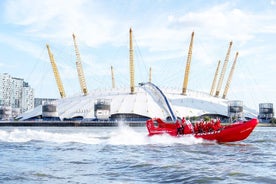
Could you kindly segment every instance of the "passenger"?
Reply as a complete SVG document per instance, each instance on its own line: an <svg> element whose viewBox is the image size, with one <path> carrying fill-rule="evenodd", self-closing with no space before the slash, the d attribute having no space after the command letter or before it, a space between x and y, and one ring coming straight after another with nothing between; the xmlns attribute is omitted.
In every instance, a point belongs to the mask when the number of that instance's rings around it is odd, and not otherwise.
<svg viewBox="0 0 276 184"><path fill-rule="evenodd" d="M185 124L184 134L190 134L194 133L194 128L192 124L188 119Z"/></svg>
<svg viewBox="0 0 276 184"><path fill-rule="evenodd" d="M183 116L181 123L181 124L183 128L183 134L185 134L185 132L186 128L185 128L187 124L186 125L186 120Z"/></svg>
<svg viewBox="0 0 276 184"><path fill-rule="evenodd" d="M221 127L220 120L218 119L217 118L214 124L214 127L215 131L219 130Z"/></svg>
<svg viewBox="0 0 276 184"><path fill-rule="evenodd" d="M197 133L198 133L198 125L199 124L195 123L194 128L194 132Z"/></svg>
<svg viewBox="0 0 276 184"><path fill-rule="evenodd" d="M177 135L183 135L184 133L184 125L183 127L182 122L177 121Z"/></svg>
<svg viewBox="0 0 276 184"><path fill-rule="evenodd" d="M202 133L203 131L202 126L202 122L197 122L196 125L198 133Z"/></svg>
<svg viewBox="0 0 276 184"><path fill-rule="evenodd" d="M209 121L207 125L207 132L212 132L214 130L213 126L213 122L211 121Z"/></svg>

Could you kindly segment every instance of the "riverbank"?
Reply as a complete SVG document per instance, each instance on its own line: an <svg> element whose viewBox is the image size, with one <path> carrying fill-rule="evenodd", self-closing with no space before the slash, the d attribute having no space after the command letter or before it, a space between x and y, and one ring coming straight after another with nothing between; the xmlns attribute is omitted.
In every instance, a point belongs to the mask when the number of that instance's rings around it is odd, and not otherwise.
<svg viewBox="0 0 276 184"><path fill-rule="evenodd" d="M35 127L112 127L122 125L126 125L132 127L138 127L145 126L145 121L126 122L112 121L93 121L89 122L73 121L2 121L1 123L0 121L0 126L15 126L22 127L26 126Z"/></svg>
<svg viewBox="0 0 276 184"><path fill-rule="evenodd" d="M276 124L266 123L260 123L256 126L263 127L276 127Z"/></svg>
<svg viewBox="0 0 276 184"><path fill-rule="evenodd" d="M122 125L126 125L132 127L141 127L146 126L145 121L124 122L120 121L92 121L88 122L74 121L1 121L0 123L0 127L3 126L26 127L74 127L114 127ZM276 124L266 123L260 123L256 126L263 127L276 127ZM222 124L225 125L229 125L227 124Z"/></svg>

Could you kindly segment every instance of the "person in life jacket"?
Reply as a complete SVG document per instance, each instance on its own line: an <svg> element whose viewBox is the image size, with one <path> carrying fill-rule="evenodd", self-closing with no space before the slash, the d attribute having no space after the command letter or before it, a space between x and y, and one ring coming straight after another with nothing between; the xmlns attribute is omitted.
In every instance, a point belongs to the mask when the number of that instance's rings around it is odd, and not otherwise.
<svg viewBox="0 0 276 184"><path fill-rule="evenodd" d="M214 130L217 131L221 128L221 126L220 119L217 118L214 123Z"/></svg>
<svg viewBox="0 0 276 184"><path fill-rule="evenodd" d="M189 120L187 120L183 117L181 121L178 121L177 119L177 134L180 135L186 134L190 134L194 133L194 128L192 124Z"/></svg>
<svg viewBox="0 0 276 184"><path fill-rule="evenodd" d="M187 121L184 117L182 120L182 122L185 122L184 130L184 134L190 134L194 133L194 128L192 124L188 119Z"/></svg>
<svg viewBox="0 0 276 184"><path fill-rule="evenodd" d="M177 134L179 135L183 135L184 134L185 122L184 123L182 119L182 121L177 120Z"/></svg>

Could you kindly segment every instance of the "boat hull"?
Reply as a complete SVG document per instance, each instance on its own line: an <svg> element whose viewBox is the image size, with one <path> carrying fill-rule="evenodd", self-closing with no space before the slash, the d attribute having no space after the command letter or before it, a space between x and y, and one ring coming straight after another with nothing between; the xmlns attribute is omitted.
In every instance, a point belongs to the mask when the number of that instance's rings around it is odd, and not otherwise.
<svg viewBox="0 0 276 184"><path fill-rule="evenodd" d="M216 130L205 132L197 133L199 132L189 133L197 138L201 138L207 140L216 141L221 143L226 142L234 142L243 140L247 138L252 132L258 123L258 119L250 119L252 120L244 121L240 121L229 125L223 126L222 126L217 130ZM171 123L165 122L158 118L154 118L156 119L151 119L147 121L147 127L149 134L149 136L161 134L168 134L172 136L179 136L177 123Z"/></svg>

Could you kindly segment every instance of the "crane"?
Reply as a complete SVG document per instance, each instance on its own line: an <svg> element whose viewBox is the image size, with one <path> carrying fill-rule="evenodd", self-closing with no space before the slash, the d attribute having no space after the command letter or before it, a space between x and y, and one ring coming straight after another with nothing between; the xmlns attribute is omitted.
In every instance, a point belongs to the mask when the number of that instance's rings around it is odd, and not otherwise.
<svg viewBox="0 0 276 184"><path fill-rule="evenodd" d="M134 83L134 57L132 38L132 30L130 27L129 34L129 48L130 46L129 51L129 60L130 66L129 64L130 68L130 93L133 94L134 94L135 90Z"/></svg>
<svg viewBox="0 0 276 184"><path fill-rule="evenodd" d="M215 73L211 88L210 95L213 96L214 91L217 79L218 74L221 61L219 59L218 63Z"/></svg>
<svg viewBox="0 0 276 184"><path fill-rule="evenodd" d="M76 57L76 64L78 75L80 86L82 91L84 95L87 95L88 94L88 90L87 90L85 78L82 66L81 61L79 50L76 42L76 37L73 33L72 37L73 36L74 45L75 49Z"/></svg>
<svg viewBox="0 0 276 184"><path fill-rule="evenodd" d="M227 95L230 85L233 75L237 59L239 53L237 51L235 57L235 58L230 71L227 82L225 88L222 98L225 99Z"/></svg>
<svg viewBox="0 0 276 184"><path fill-rule="evenodd" d="M193 42L194 36L194 32L192 32L190 44L188 54L186 65L184 80L183 82L182 95L186 95L188 82L189 74L190 70L190 66L192 55Z"/></svg>
<svg viewBox="0 0 276 184"><path fill-rule="evenodd" d="M67 97L66 96L62 82L58 71L57 65L56 65L54 57L50 49L50 47L47 43L46 45L48 52L48 53L52 67L54 74L54 75L58 88L61 98Z"/></svg>
<svg viewBox="0 0 276 184"><path fill-rule="evenodd" d="M217 89L216 90L215 97L218 97L221 89L223 80L227 66L229 60L229 56L231 51L232 43L232 41L230 41L230 42L227 53L225 59L221 73L218 83Z"/></svg>

